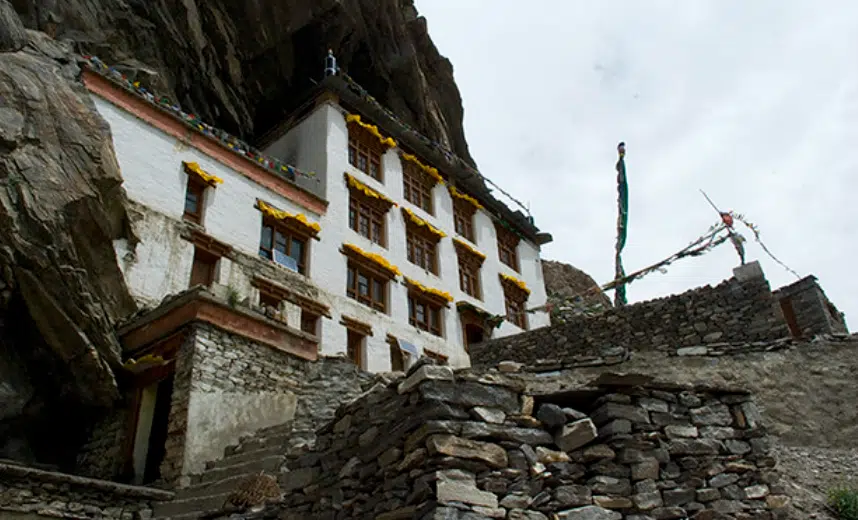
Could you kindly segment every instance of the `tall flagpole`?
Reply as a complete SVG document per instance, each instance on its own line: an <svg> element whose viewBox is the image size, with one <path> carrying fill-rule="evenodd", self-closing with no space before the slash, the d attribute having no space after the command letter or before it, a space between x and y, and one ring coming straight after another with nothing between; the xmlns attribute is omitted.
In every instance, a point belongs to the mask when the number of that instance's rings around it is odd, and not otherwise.
<svg viewBox="0 0 858 520"><path fill-rule="evenodd" d="M619 157L616 165L618 189L618 207L617 236L615 260L615 280L620 280L624 278L625 274L622 262L621 254L626 242L628 226L628 190L625 161L625 142L620 142L617 148ZM615 289L615 294L614 303L615 307L622 307L627 303L625 285L624 283L618 283Z"/></svg>

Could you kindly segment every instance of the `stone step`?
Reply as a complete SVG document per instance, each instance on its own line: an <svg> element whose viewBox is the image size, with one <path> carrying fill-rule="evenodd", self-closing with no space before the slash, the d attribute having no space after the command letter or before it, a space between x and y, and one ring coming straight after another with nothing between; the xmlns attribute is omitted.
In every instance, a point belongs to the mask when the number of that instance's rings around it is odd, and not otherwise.
<svg viewBox="0 0 858 520"><path fill-rule="evenodd" d="M279 446L274 446L252 451L242 451L214 461L210 461L206 463L206 470L217 468L224 467L265 458L269 456L278 455L284 455L285 449Z"/></svg>
<svg viewBox="0 0 858 520"><path fill-rule="evenodd" d="M206 512L221 508L229 495L229 491L224 493L185 498L178 498L169 502L160 502L155 504L153 514L155 519L171 518L172 520L196 518Z"/></svg>
<svg viewBox="0 0 858 520"><path fill-rule="evenodd" d="M177 491L178 498L182 499L193 498L232 492L247 476L255 474L254 472L248 473L234 474L216 481L195 484L187 488Z"/></svg>
<svg viewBox="0 0 858 520"><path fill-rule="evenodd" d="M225 455L228 456L239 453L258 450L264 448L280 446L286 446L287 442L292 435L291 432L261 437L256 437L243 442L231 451L229 446L225 451Z"/></svg>
<svg viewBox="0 0 858 520"><path fill-rule="evenodd" d="M277 474L286 457L281 455L271 455L269 456L236 463L231 465L226 465L210 469L199 476L199 484L215 482L231 476L238 475L257 474L264 470L268 474Z"/></svg>

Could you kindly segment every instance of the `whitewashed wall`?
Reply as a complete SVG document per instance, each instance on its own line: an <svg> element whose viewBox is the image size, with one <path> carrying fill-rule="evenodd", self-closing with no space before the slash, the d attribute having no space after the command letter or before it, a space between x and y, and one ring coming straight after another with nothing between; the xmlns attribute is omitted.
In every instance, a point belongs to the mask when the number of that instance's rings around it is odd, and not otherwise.
<svg viewBox="0 0 858 520"><path fill-rule="evenodd" d="M366 251L379 254L398 267L404 275L425 285L450 293L457 301L466 300L494 314L505 314L504 296L499 276L502 272L523 280L531 290L528 307L545 304L546 298L538 247L525 241L520 242L518 250L522 272L518 273L500 262L496 244L496 230L489 215L481 210L475 217L475 248L487 256L481 270L482 300L472 298L460 290L457 257L454 246L453 201L445 186L439 184L433 189L434 216L404 200L401 158L398 149L389 149L382 158L383 182L379 182L350 165L348 161L348 132L344 111L334 104L324 103L310 116L267 149L266 154L285 150L307 139L305 124L318 128L318 116L323 113L326 119L327 163L326 167L328 212L322 219L322 241L316 246L314 280L330 293L338 296L335 319L323 322L323 353L339 352L346 343L346 329L339 324L339 315L346 315L373 326L374 335L366 341L367 368L374 371L389 369L389 347L386 341L387 333L448 357L452 365L468 366L460 318L454 303L443 311L443 339L410 326L408 322L407 289L402 282L388 284L388 315L377 312L345 296L347 258L339 252L343 243L352 243ZM348 188L343 176L344 171L405 207L447 234L439 243L439 274L435 275L407 261L404 217L399 207L392 207L387 216L387 248L378 245L348 228ZM535 313L528 316L529 329L549 325L548 313ZM517 333L522 330L506 321L494 332L495 338ZM312 152L294 153L294 157L312 157ZM306 146L313 146L322 138L315 136ZM297 167L304 169L310 165L298 163Z"/></svg>
<svg viewBox="0 0 858 520"><path fill-rule="evenodd" d="M208 234L246 254L257 255L262 215L254 206L258 197L286 211L303 214L321 225L320 241L310 241L307 274L311 282L327 293L320 302L330 306L333 318L321 320L320 335L323 354L330 355L346 351L346 328L339 323L343 314L373 326L374 335L365 343L365 367L372 372L391 369L387 333L449 357L450 363L459 367L470 364L464 349L460 319L454 304L443 311L444 337L440 338L408 325L407 288L400 282L388 284L389 314L377 312L345 296L348 259L340 252L343 243L352 243L366 251L380 254L400 268L403 274L425 285L451 293L456 301L467 300L494 314L505 314L503 293L498 273L503 272L523 280L531 290L529 308L545 303L545 290L537 247L524 241L519 245L521 274L499 263L494 226L486 213L479 211L475 217L476 248L487 256L481 272L483 301L475 300L459 290L457 261L453 241L452 198L442 184L434 188L434 217L403 200L402 166L397 149L388 150L383 159L384 183L379 183L348 164L347 128L344 114L337 105L323 103L283 137L265 150L293 160L296 168L316 171L329 204L326 215L315 215L191 147L181 146L177 140L97 96L93 96L97 109L110 125L126 191L131 199L153 210L134 225L141 242L130 255L125 241L116 241L115 248L132 294L141 301L156 303L165 296L188 288L194 246L178 237L176 224L182 219L187 178L181 162L198 162L203 169L225 180L221 185L206 190L203 224ZM343 177L344 171L411 210L449 235L439 243L439 276L429 273L407 261L404 216L396 206L387 215L387 249L377 245L348 228L348 189ZM246 273L227 259L220 260L216 282L231 286L254 301L259 296L250 284L252 273ZM529 314L529 329L549 324L547 313ZM496 338L521 331L506 321L494 334ZM298 309L287 308L291 326L298 326Z"/></svg>

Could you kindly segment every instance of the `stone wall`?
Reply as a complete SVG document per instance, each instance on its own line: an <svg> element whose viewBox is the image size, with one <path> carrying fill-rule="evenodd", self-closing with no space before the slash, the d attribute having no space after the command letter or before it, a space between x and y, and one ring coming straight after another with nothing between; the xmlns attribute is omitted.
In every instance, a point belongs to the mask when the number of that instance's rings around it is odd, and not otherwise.
<svg viewBox="0 0 858 520"><path fill-rule="evenodd" d="M286 501L277 506L283 519L367 518L390 519L564 519L635 520L701 518L771 519L787 502L773 471L774 462L752 396L738 389L658 384L643 376L611 376L591 386L547 394L531 395L490 375L425 365L391 384L378 384L360 399L338 410L335 420L320 430L315 450L292 457L280 479Z"/></svg>
<svg viewBox="0 0 858 520"><path fill-rule="evenodd" d="M89 439L80 449L77 456L76 471L78 475L99 479L113 480L119 477L123 469L122 450L124 444L128 421L129 410L126 403L123 403L96 420L90 432Z"/></svg>
<svg viewBox="0 0 858 520"><path fill-rule="evenodd" d="M780 288L773 293L774 297L780 304L788 323L791 319L790 312L795 318L794 326L798 329L792 332L805 337L810 337L820 334L847 334L848 330L845 320L845 316L830 302L814 276L808 276L790 285Z"/></svg>
<svg viewBox="0 0 858 520"><path fill-rule="evenodd" d="M142 520L151 518L153 502L172 499L173 494L165 491L130 486L19 466L0 463L0 518L23 516L25 518L53 518Z"/></svg>
<svg viewBox="0 0 858 520"><path fill-rule="evenodd" d="M731 344L769 341L789 336L789 331L772 297L770 287L756 262L736 269L737 276L714 287L706 286L677 295L610 310L593 317L581 316L573 318L564 324L540 329L472 346L470 350L472 365L495 365L500 361L511 360L531 365L546 363L567 367L587 366L618 363L626 359L633 346L636 351L660 351L676 353L677 349L705 345Z"/></svg>

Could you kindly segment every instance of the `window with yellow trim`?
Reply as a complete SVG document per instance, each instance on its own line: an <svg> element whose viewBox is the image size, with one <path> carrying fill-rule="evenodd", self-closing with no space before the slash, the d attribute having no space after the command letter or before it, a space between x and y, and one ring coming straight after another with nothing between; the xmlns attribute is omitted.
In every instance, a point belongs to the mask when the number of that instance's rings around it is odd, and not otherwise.
<svg viewBox="0 0 858 520"><path fill-rule="evenodd" d="M297 269L300 274L306 274L307 260L307 247L310 237L304 232L281 221L276 220L266 216L263 220L259 250L259 256L274 261L275 250L293 259L297 265Z"/></svg>
<svg viewBox="0 0 858 520"><path fill-rule="evenodd" d="M205 190L207 186L206 183L194 175L188 175L187 180L183 218L197 224L202 224L202 218L204 203Z"/></svg>
<svg viewBox="0 0 858 520"><path fill-rule="evenodd" d="M442 325L441 320L443 311L441 305L431 299L410 290L408 297L409 323L415 327L440 337L442 336Z"/></svg>
<svg viewBox="0 0 858 520"><path fill-rule="evenodd" d="M438 275L438 270L437 245L439 240L438 236L430 232L424 227L418 226L410 221L406 220L406 235L407 257L408 261L434 274Z"/></svg>
<svg viewBox="0 0 858 520"><path fill-rule="evenodd" d="M367 266L361 265L353 261L349 261L347 271L347 284L346 291L348 297L379 311L386 312L387 292L387 287L389 279Z"/></svg>
<svg viewBox="0 0 858 520"><path fill-rule="evenodd" d="M390 206L387 202L369 197L355 188L350 188L349 207L349 227L361 235L382 246L386 246L386 216Z"/></svg>
<svg viewBox="0 0 858 520"><path fill-rule="evenodd" d="M506 280L502 280L502 287L503 287L507 320L525 331L528 328L526 306L529 294L513 283Z"/></svg>
<svg viewBox="0 0 858 520"><path fill-rule="evenodd" d="M453 197L453 206L454 226L456 233L475 243L475 239L473 222L476 209L472 204L465 200Z"/></svg>
<svg viewBox="0 0 858 520"><path fill-rule="evenodd" d="M496 228L498 251L500 261L506 265L519 272L519 260L517 250L520 240L516 234L501 225L496 224Z"/></svg>
<svg viewBox="0 0 858 520"><path fill-rule="evenodd" d="M432 190L435 184L435 180L425 173L418 165L411 161L402 160L403 172L403 178L404 198L416 206L421 208L429 214L433 214L433 207Z"/></svg>
<svg viewBox="0 0 858 520"><path fill-rule="evenodd" d="M383 182L381 163L381 158L384 152L383 146L379 141L377 137L373 135L367 130L354 122L348 123L348 152L350 164L378 181Z"/></svg>

